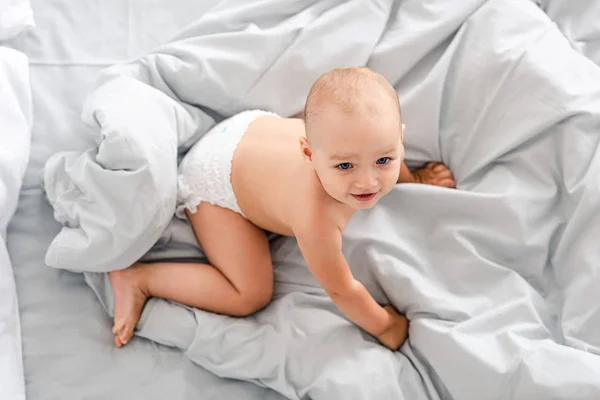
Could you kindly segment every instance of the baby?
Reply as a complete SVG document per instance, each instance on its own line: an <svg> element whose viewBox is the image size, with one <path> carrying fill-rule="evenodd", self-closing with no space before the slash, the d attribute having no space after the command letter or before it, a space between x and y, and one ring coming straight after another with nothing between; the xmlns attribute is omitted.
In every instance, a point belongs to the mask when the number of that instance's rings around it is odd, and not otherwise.
<svg viewBox="0 0 600 400"><path fill-rule="evenodd" d="M164 298L207 311L235 316L246 316L259 310L269 303L273 292L273 271L266 231L295 237L310 271L335 304L350 320L393 350L397 350L407 337L408 321L392 307L379 305L360 282L354 278L342 252L342 233L355 211L371 208L398 183L423 183L451 187L455 185L452 175L444 165L432 162L412 174L403 162L404 150L402 142L404 130L398 96L389 83L380 75L366 68L341 68L325 73L314 83L306 100L304 118L284 118L264 111L245 111L218 124L191 148L179 166L179 199L178 216L187 217L210 263L138 263L124 270L111 272L109 276L114 292L114 343L118 348L130 341L147 297Z"/></svg>

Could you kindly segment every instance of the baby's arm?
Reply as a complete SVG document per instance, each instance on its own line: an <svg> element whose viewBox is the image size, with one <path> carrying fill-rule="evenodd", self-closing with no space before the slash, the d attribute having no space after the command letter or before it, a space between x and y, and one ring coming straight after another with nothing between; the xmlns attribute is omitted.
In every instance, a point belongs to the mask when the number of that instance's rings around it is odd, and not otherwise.
<svg viewBox="0 0 600 400"><path fill-rule="evenodd" d="M407 322L405 317L399 315L390 307L384 308L377 303L363 285L354 278L342 252L342 245L341 232L335 224L327 224L322 219L319 223L306 226L296 234L297 241L309 268L311 272L339 309L353 322L372 335L376 337L389 348L395 350L400 346L407 336Z"/></svg>

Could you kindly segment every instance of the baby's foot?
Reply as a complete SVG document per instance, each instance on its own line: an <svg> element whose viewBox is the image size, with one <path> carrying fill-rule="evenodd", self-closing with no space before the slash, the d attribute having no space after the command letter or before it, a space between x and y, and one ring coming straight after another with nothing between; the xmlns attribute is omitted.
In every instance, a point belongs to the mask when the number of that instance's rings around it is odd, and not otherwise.
<svg viewBox="0 0 600 400"><path fill-rule="evenodd" d="M148 296L139 283L139 266L135 265L124 270L114 271L109 273L109 278L111 282L114 294L114 325L112 329L114 336L114 342L116 347L121 347L129 342L132 336L136 325L139 319L144 305Z"/></svg>
<svg viewBox="0 0 600 400"><path fill-rule="evenodd" d="M426 166L413 172L413 175L416 183L427 184L451 188L455 188L456 184L452 174L448 168L444 164L435 162L429 162Z"/></svg>

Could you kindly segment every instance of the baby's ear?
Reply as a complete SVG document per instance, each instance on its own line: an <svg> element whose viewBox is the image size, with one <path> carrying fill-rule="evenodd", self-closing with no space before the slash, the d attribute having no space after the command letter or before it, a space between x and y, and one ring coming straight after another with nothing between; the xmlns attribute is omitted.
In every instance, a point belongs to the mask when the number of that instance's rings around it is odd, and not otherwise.
<svg viewBox="0 0 600 400"><path fill-rule="evenodd" d="M405 126L406 125L402 124L401 131L401 141L403 141L404 137Z"/></svg>
<svg viewBox="0 0 600 400"><path fill-rule="evenodd" d="M308 141L306 137L300 137L300 141L299 139L302 154L305 160L305 161L310 162L312 161L312 151L310 148Z"/></svg>

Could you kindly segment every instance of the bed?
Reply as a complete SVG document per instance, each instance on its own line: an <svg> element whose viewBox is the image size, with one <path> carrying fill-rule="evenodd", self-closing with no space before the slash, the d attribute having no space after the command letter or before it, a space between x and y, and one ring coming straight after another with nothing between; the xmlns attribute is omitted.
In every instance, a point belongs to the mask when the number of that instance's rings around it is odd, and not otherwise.
<svg viewBox="0 0 600 400"><path fill-rule="evenodd" d="M594 1L469 0L450 4L441 0L413 1L269 0L254 2L241 1L31 0L32 18L2 40L0 79L0 104L19 104L9 112L3 105L0 114L16 134L0 132L0 223L8 224L5 247L0 244L0 399L163 398L192 399L600 399L600 306L596 300L600 284L600 151L600 6ZM413 167L431 159L446 162L456 175L458 190L401 184L374 209L357 215L344 234L344 251L356 275L380 303L390 302L411 319L410 338L398 353L387 351L341 316L308 272L293 238L271 237L276 286L273 304L253 317L238 319L207 313L155 298L148 301L132 342L120 350L113 346L111 332L112 295L105 272L125 267L136 260L187 260L204 258L187 223L173 218L176 162L217 121L244 109L263 108L288 116L299 112L311 83L320 73L340 65L368 65L392 82L402 100L407 163Z"/></svg>

